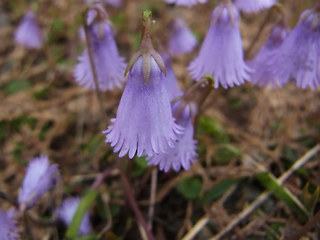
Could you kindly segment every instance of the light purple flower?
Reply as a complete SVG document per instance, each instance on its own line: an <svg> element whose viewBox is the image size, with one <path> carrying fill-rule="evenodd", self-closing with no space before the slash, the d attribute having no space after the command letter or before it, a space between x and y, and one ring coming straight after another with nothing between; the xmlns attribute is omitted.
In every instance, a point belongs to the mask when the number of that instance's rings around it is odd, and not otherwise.
<svg viewBox="0 0 320 240"><path fill-rule="evenodd" d="M181 167L187 170L190 168L190 164L195 161L197 157L196 150L196 142L193 137L194 133L194 129L192 120L194 115L196 114L196 106L193 104L188 104L186 105L180 101L172 105L173 113L177 118L177 123L181 126L185 127L185 132L181 135L173 148L171 148L165 153L156 154L147 158L148 164L151 165L159 165L159 169L168 172L172 167L175 171L179 171Z"/></svg>
<svg viewBox="0 0 320 240"><path fill-rule="evenodd" d="M222 2L213 10L211 18L211 25L203 43L201 47L199 55L196 59L192 61L188 69L193 78L199 81L204 74L212 74L214 77L214 87L218 88L220 84L224 88L232 87L243 84L245 80L249 80L249 74L251 71L244 62L243 57L243 52L241 38L239 30L239 13L235 6L230 2Z"/></svg>
<svg viewBox="0 0 320 240"><path fill-rule="evenodd" d="M264 9L272 7L275 4L275 0L236 0L235 3L236 6L241 10L247 13L256 13Z"/></svg>
<svg viewBox="0 0 320 240"><path fill-rule="evenodd" d="M91 24L89 29L89 33L92 47L93 51L93 56L100 90L104 91L108 90L112 90L116 87L121 88L124 80L123 76L125 69L125 63L124 58L119 56L118 50L114 38L114 33L112 28L107 22L97 21ZM94 79L92 73L88 51L87 47L84 51L83 55L78 58L79 62L76 66L74 72L74 76L77 83L82 86L88 89L95 89Z"/></svg>
<svg viewBox="0 0 320 240"><path fill-rule="evenodd" d="M312 90L313 89L320 85L319 56L320 58L320 23L319 21L320 13L310 9L308 9L302 13L299 23L297 25L284 41L278 51L270 61L272 62L271 67L273 70L276 77L281 84L286 83L290 77L293 77L299 87L304 89L309 86Z"/></svg>
<svg viewBox="0 0 320 240"><path fill-rule="evenodd" d="M257 54L254 59L248 62L248 66L254 70L250 78L252 83L261 86L270 86L274 88L277 87L281 87L285 82L280 83L274 75L271 67L272 63L271 60L278 50L289 33L289 29L283 26L283 24L279 24L274 27L270 32L269 37L265 43L261 48Z"/></svg>
<svg viewBox="0 0 320 240"><path fill-rule="evenodd" d="M80 198L76 197L72 197L74 198L69 198L65 200L64 201L58 209L57 212L58 218L67 226L69 226L75 214L80 202ZM78 231L78 235L86 235L91 233L92 229L88 212L86 212L83 218Z"/></svg>
<svg viewBox="0 0 320 240"><path fill-rule="evenodd" d="M182 94L181 90L179 89L177 80L174 72L171 65L171 59L169 55L167 54L163 54L162 57L164 63L166 68L167 77L164 79L166 88L168 95L170 101L179 96Z"/></svg>
<svg viewBox="0 0 320 240"><path fill-rule="evenodd" d="M45 154L31 160L28 166L25 177L23 181L22 188L19 194L18 202L19 202L21 208L28 207L32 207L39 198L47 191L53 187L59 178L58 168L57 164L50 165L48 158Z"/></svg>
<svg viewBox="0 0 320 240"><path fill-rule="evenodd" d="M114 7L119 8L123 5L123 0L105 0L105 3Z"/></svg>
<svg viewBox="0 0 320 240"><path fill-rule="evenodd" d="M173 147L174 143L177 139L177 134L182 134L182 128L175 124L175 120L172 116L168 94L165 85L165 76L153 57L150 57L150 73L148 83L144 81L145 77L143 69L143 57L139 57L132 67L129 71L127 83L119 105L116 119L112 120L113 124L104 132L106 135L106 142L111 143L111 147L114 147L114 152L120 151L119 157L122 157L129 152L129 159L133 158L136 152L138 157L145 155L152 155L156 153L165 152L169 147Z"/></svg>
<svg viewBox="0 0 320 240"><path fill-rule="evenodd" d="M171 53L176 54L182 54L190 52L196 47L197 43L197 41L195 37L187 26L182 18L177 18L173 20L170 32L169 43L169 49Z"/></svg>
<svg viewBox="0 0 320 240"><path fill-rule="evenodd" d="M30 11L26 13L26 14L20 23L16 31L14 36L15 42L27 48L34 49L38 49L42 47L44 41L42 33L35 15Z"/></svg>
<svg viewBox="0 0 320 240"><path fill-rule="evenodd" d="M13 220L13 216L14 218L16 214L14 210L12 209L11 209L7 212L4 211L0 209L0 240L13 240L19 238L19 235L16 233L17 229L16 225L16 221Z"/></svg>
<svg viewBox="0 0 320 240"><path fill-rule="evenodd" d="M184 6L191 7L199 3L205 3L208 1L206 0L163 0L168 3L173 4Z"/></svg>

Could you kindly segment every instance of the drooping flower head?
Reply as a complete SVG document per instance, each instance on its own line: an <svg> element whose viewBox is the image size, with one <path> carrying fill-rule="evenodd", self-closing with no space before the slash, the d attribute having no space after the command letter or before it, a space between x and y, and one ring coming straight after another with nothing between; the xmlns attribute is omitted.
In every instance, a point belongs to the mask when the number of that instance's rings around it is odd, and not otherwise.
<svg viewBox="0 0 320 240"><path fill-rule="evenodd" d="M284 41L280 48L271 60L272 64L273 73L281 84L286 83L290 77L294 78L298 86L299 87L304 89L309 86L312 90L313 89L320 85L320 71L319 67L320 61L320 20L320 14L319 9L308 9L303 12L297 25Z"/></svg>
<svg viewBox="0 0 320 240"><path fill-rule="evenodd" d="M80 198L76 197L72 197L74 198L69 198L65 200L64 201L58 209L57 211L58 219L59 219L67 226L69 226L75 214L80 202ZM92 229L88 211L86 212L83 218L78 231L78 235L86 235L91 233Z"/></svg>
<svg viewBox="0 0 320 240"><path fill-rule="evenodd" d="M235 0L235 5L241 10L247 13L256 13L264 9L272 7L275 3L275 0Z"/></svg>
<svg viewBox="0 0 320 240"><path fill-rule="evenodd" d="M108 90L112 90L116 87L121 88L124 78L123 76L125 68L125 63L124 58L120 57L118 51L114 37L114 32L110 24L107 20L107 14L100 5L93 5L91 9L88 12L88 17L87 19L89 38L93 54L93 60L99 86L100 90L104 91ZM74 76L77 83L82 86L89 89L95 89L94 78L90 62L89 53L88 48L85 48L83 55L78 58L79 63L76 66L74 72Z"/></svg>
<svg viewBox="0 0 320 240"><path fill-rule="evenodd" d="M195 37L187 26L182 18L178 18L174 19L171 25L170 35L169 42L169 49L171 53L176 54L182 54L190 52L196 47L197 43L197 41Z"/></svg>
<svg viewBox="0 0 320 240"><path fill-rule="evenodd" d="M12 209L11 209L7 212L6 212L1 209L0 210L0 240L12 240L20 238L18 237L20 236L16 233L17 229L16 225L16 221L13 220L13 218L16 214L14 210Z"/></svg>
<svg viewBox="0 0 320 240"><path fill-rule="evenodd" d="M182 6L191 7L199 3L205 3L208 1L206 0L163 0L166 2L171 4L175 4L179 6Z"/></svg>
<svg viewBox="0 0 320 240"><path fill-rule="evenodd" d="M176 124L171 112L170 104L168 94L165 85L165 67L160 55L153 49L150 36L151 16L151 12L145 11L143 16L144 20L144 28L143 35L139 51L135 53L127 68L128 76L127 84L120 101L116 118L112 120L113 124L104 132L106 135L106 142L110 143L116 153L120 150L119 157L122 157L129 152L129 158L133 158L136 153L138 157L145 155L152 155L156 153L165 152L169 147L173 147L178 135L182 133L182 129Z"/></svg>
<svg viewBox="0 0 320 240"><path fill-rule="evenodd" d="M281 23L274 26L270 33L268 38L264 45L261 48L257 54L254 59L248 62L248 66L253 70L251 77L251 82L259 86L270 86L274 88L283 86L284 82L280 83L274 74L272 68L271 69L272 64L271 60L281 46L284 40L289 33L289 28L285 25Z"/></svg>
<svg viewBox="0 0 320 240"><path fill-rule="evenodd" d="M190 73L195 80L199 81L204 74L211 74L214 76L215 82L214 88L218 88L220 84L224 88L232 87L243 84L249 77L250 70L246 65L243 58L243 52L241 38L239 28L239 13L235 6L229 1L223 1L213 10L211 18L211 25L203 43L201 47L200 52L197 58L191 62L189 68Z"/></svg>
<svg viewBox="0 0 320 240"><path fill-rule="evenodd" d="M171 105L173 114L177 119L177 123L185 128L184 133L180 135L178 140L173 147L169 149L166 153L155 154L147 158L148 164L157 166L158 164L160 170L167 172L172 168L176 171L178 171L182 168L186 170L190 169L190 164L195 161L197 157L196 150L196 143L197 143L194 139L194 134L193 117L196 113L196 106L192 103L188 104L181 100Z"/></svg>
<svg viewBox="0 0 320 240"><path fill-rule="evenodd" d="M36 17L34 13L30 11L28 11L20 23L16 31L14 36L15 42L27 48L34 49L38 49L42 47L44 40L41 30Z"/></svg>
<svg viewBox="0 0 320 240"><path fill-rule="evenodd" d="M20 205L20 208L32 207L39 198L47 191L53 187L59 178L58 168L57 164L50 165L48 158L49 157L45 155L40 155L42 156L32 159L29 163L19 196L18 201Z"/></svg>
<svg viewBox="0 0 320 240"><path fill-rule="evenodd" d="M165 66L167 75L165 79L165 87L167 91L168 95L170 101L179 96L183 94L182 93L178 86L178 83L173 69L171 65L171 58L169 54L163 54L161 55Z"/></svg>

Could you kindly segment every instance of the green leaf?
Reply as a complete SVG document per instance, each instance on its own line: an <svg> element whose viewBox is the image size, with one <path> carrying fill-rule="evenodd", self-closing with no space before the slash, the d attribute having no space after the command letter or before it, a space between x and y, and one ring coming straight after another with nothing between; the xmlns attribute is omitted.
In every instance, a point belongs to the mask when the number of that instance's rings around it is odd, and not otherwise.
<svg viewBox="0 0 320 240"><path fill-rule="evenodd" d="M49 121L45 123L41 129L38 135L38 137L40 140L44 140L46 137L48 133L52 128L54 123L51 121Z"/></svg>
<svg viewBox="0 0 320 240"><path fill-rule="evenodd" d="M237 98L235 99L231 99L229 102L229 104L230 108L234 109L238 109L243 106L243 103L241 98Z"/></svg>
<svg viewBox="0 0 320 240"><path fill-rule="evenodd" d="M91 136L91 137L87 142L83 144L82 149L82 151L86 152L90 154L95 154L99 149L104 142L104 138L100 133L99 135L95 135Z"/></svg>
<svg viewBox="0 0 320 240"><path fill-rule="evenodd" d="M311 213L314 211L316 204L319 198L320 188L318 187L317 186L311 194L309 191L309 183L307 183L304 188L303 191L301 198L301 201L308 211Z"/></svg>
<svg viewBox="0 0 320 240"><path fill-rule="evenodd" d="M184 177L186 178L182 178L178 183L177 188L180 193L187 199L195 199L199 194L201 190L202 186L202 180L197 177Z"/></svg>
<svg viewBox="0 0 320 240"><path fill-rule="evenodd" d="M11 95L15 94L22 91L30 89L32 86L30 82L26 79L16 79L12 81L4 88L4 90L5 92Z"/></svg>
<svg viewBox="0 0 320 240"><path fill-rule="evenodd" d="M132 176L137 177L142 175L148 167L148 164L146 160L146 157L135 157L134 159L134 163L132 171Z"/></svg>
<svg viewBox="0 0 320 240"><path fill-rule="evenodd" d="M217 163L226 163L230 161L233 158L241 156L240 152L234 147L231 145L227 144L223 146L218 148L214 157Z"/></svg>
<svg viewBox="0 0 320 240"><path fill-rule="evenodd" d="M285 146L282 151L283 154L286 158L287 159L292 163L296 161L297 158L298 160L298 157L295 149Z"/></svg>
<svg viewBox="0 0 320 240"><path fill-rule="evenodd" d="M48 87L44 87L43 89L33 92L33 97L36 99L41 100L39 99L44 99L46 97L50 90L50 86L46 86Z"/></svg>
<svg viewBox="0 0 320 240"><path fill-rule="evenodd" d="M86 194L81 200L72 220L71 223L68 228L66 234L66 238L69 239L75 239L77 236L79 227L85 214L88 210L99 194L99 191L97 190L92 190Z"/></svg>
<svg viewBox="0 0 320 240"><path fill-rule="evenodd" d="M22 126L27 125L32 129L36 126L37 120L38 119L30 117L22 116L20 117L15 118L10 122L10 126L13 130L18 131Z"/></svg>
<svg viewBox="0 0 320 240"><path fill-rule="evenodd" d="M309 218L310 214L300 201L290 192L284 187L282 186L278 183L276 178L268 172L264 172L256 175L257 180L263 185L277 197L280 199L294 212L303 220L305 221Z"/></svg>
<svg viewBox="0 0 320 240"><path fill-rule="evenodd" d="M201 116L199 119L199 123L198 132L200 134L208 134L214 138L217 141L221 143L228 143L229 141L229 137L225 129L218 121L205 116Z"/></svg>
<svg viewBox="0 0 320 240"><path fill-rule="evenodd" d="M200 201L202 204L205 203L207 204L219 198L231 187L237 183L238 183L239 180L232 179L228 179L220 183L215 186L210 190L204 194Z"/></svg>
<svg viewBox="0 0 320 240"><path fill-rule="evenodd" d="M20 165L25 166L26 164L25 160L22 156L23 151L26 149L26 145L25 145L22 143L18 143L15 147L11 153L13 157Z"/></svg>

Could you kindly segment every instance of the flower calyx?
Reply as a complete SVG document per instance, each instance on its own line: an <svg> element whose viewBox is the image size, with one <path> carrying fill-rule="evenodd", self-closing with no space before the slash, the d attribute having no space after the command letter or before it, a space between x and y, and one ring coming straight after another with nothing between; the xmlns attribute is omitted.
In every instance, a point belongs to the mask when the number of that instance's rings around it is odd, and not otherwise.
<svg viewBox="0 0 320 240"><path fill-rule="evenodd" d="M166 75L166 69L163 61L160 55L154 50L151 39L151 25L155 22L151 20L152 15L152 11L147 10L143 12L142 17L142 33L140 46L138 51L137 52L133 54L133 56L130 60L125 71L125 75L126 77L129 71L138 59L140 57L144 58L143 59L143 69L144 81L146 85L149 81L149 79L151 71L151 63L152 57L162 72Z"/></svg>

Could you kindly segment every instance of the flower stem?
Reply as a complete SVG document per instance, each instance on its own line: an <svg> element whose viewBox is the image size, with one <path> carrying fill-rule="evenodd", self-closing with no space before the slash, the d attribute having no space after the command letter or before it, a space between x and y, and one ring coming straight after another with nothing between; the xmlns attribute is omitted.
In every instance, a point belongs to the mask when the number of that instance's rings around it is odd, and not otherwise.
<svg viewBox="0 0 320 240"><path fill-rule="evenodd" d="M95 86L95 90L98 100L100 107L100 109L102 113L104 118L106 118L105 112L103 106L103 102L101 92L99 86L98 78L96 68L95 66L93 52L91 40L89 34L89 28L87 24L86 17L88 12L88 8L84 13L83 16L83 23L85 34L86 41L87 45L88 52L90 63L91 68L94 82Z"/></svg>
<svg viewBox="0 0 320 240"><path fill-rule="evenodd" d="M155 168L152 171L151 181L150 198L149 208L148 217L148 225L151 230L152 230L152 225L154 214L154 209L156 197L157 184L157 180L158 170L159 169Z"/></svg>
<svg viewBox="0 0 320 240"><path fill-rule="evenodd" d="M266 26L270 23L270 19L271 19L273 14L275 11L281 14L281 17L280 24L282 24L286 25L287 19L286 21L286 16L282 5L280 4L275 4L268 12L268 13L260 27L258 32L255 36L245 53L245 58L248 58L256 44L261 37Z"/></svg>
<svg viewBox="0 0 320 240"><path fill-rule="evenodd" d="M120 170L121 174L121 178L123 185L125 189L125 193L128 200L128 202L135 214L139 222L143 228L148 238L148 240L155 240L155 238L152 234L144 218L143 217L141 212L137 204L133 194L132 191L130 184L125 174L121 168Z"/></svg>

